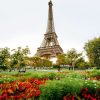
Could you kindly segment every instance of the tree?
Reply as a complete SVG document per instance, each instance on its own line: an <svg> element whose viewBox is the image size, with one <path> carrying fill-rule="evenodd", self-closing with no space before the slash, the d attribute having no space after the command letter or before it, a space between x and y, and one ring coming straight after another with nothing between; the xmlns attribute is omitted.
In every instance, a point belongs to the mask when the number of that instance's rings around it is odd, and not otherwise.
<svg viewBox="0 0 100 100"><path fill-rule="evenodd" d="M45 67L51 67L52 66L52 62L46 59L43 59L39 57L31 57L29 58L29 62L30 66L33 66L34 68L38 67L36 68L40 67L42 68Z"/></svg>
<svg viewBox="0 0 100 100"><path fill-rule="evenodd" d="M52 66L52 62L46 59L41 59L42 61L42 66L45 67L51 67Z"/></svg>
<svg viewBox="0 0 100 100"><path fill-rule="evenodd" d="M27 56L30 52L29 48L27 47L23 49L20 47L18 47L16 51L15 49L11 51L14 53L11 55L11 66L15 68L15 67L20 70L20 69L25 67L27 64L26 60Z"/></svg>
<svg viewBox="0 0 100 100"><path fill-rule="evenodd" d="M84 48L88 57L89 61L91 65L91 66L100 67L100 37L96 38L95 38L91 40L90 40L86 43L85 44Z"/></svg>
<svg viewBox="0 0 100 100"><path fill-rule="evenodd" d="M89 63L85 61L81 56L79 59L78 58L75 64L75 68L76 67L80 69L85 69L89 67Z"/></svg>
<svg viewBox="0 0 100 100"><path fill-rule="evenodd" d="M1 48L0 51L0 69L3 69L4 70L9 68L10 56L10 49L6 47L5 48Z"/></svg>
<svg viewBox="0 0 100 100"><path fill-rule="evenodd" d="M66 56L66 63L69 65L74 66L76 61L81 57L82 57L82 53L77 53L77 52L73 47L71 50L67 51Z"/></svg>
<svg viewBox="0 0 100 100"><path fill-rule="evenodd" d="M66 63L66 54L59 54L57 57L57 64L60 65L65 65Z"/></svg>

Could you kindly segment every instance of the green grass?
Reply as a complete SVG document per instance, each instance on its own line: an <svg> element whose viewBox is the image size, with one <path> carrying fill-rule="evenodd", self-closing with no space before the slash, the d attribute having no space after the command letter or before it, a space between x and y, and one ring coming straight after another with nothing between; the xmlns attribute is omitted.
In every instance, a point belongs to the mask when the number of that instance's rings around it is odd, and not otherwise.
<svg viewBox="0 0 100 100"><path fill-rule="evenodd" d="M65 78L66 77L73 78L82 79L86 79L88 77L97 76L95 75L100 75L100 70L90 71L91 72L81 71L75 71L63 70L60 72L54 70L50 71L42 71L40 70L36 71L33 69L29 69L25 72L27 73L20 73L17 71L8 72L6 71L0 72L0 83L7 82L9 82L17 80L25 80L31 78L36 78L40 79L47 78L51 80ZM84 73L86 74L81 74Z"/></svg>

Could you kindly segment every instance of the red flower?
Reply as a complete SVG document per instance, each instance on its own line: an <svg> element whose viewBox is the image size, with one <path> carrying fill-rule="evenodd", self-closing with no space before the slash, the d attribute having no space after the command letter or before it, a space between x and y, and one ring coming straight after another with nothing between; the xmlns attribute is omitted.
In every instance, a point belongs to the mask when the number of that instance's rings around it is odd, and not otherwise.
<svg viewBox="0 0 100 100"><path fill-rule="evenodd" d="M74 96L72 96L72 100L74 100Z"/></svg>
<svg viewBox="0 0 100 100"><path fill-rule="evenodd" d="M96 98L91 98L91 100L96 100Z"/></svg>
<svg viewBox="0 0 100 100"><path fill-rule="evenodd" d="M87 98L89 99L91 97L90 94L87 94Z"/></svg>
<svg viewBox="0 0 100 100"><path fill-rule="evenodd" d="M20 82L18 86L20 91L23 91L25 88L24 82Z"/></svg>
<svg viewBox="0 0 100 100"><path fill-rule="evenodd" d="M32 84L31 86L31 83L28 82L24 85L26 85L26 88L31 88Z"/></svg>
<svg viewBox="0 0 100 100"><path fill-rule="evenodd" d="M41 93L39 89L38 91L36 91L35 95L36 97L40 95Z"/></svg>
<svg viewBox="0 0 100 100"><path fill-rule="evenodd" d="M2 88L3 84L0 84L0 90Z"/></svg>
<svg viewBox="0 0 100 100"><path fill-rule="evenodd" d="M65 97L64 95L63 100L67 100L66 95Z"/></svg>
<svg viewBox="0 0 100 100"><path fill-rule="evenodd" d="M88 92L88 88L84 88L85 91Z"/></svg>
<svg viewBox="0 0 100 100"><path fill-rule="evenodd" d="M4 99L3 98L3 96L0 96L0 100Z"/></svg>

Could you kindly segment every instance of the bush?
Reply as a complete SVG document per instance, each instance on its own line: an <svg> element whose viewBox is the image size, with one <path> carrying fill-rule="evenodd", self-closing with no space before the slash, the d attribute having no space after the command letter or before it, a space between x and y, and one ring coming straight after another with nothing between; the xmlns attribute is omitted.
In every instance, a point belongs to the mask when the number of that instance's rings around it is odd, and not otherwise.
<svg viewBox="0 0 100 100"><path fill-rule="evenodd" d="M55 73L49 73L48 76L49 79L52 80L58 75Z"/></svg>
<svg viewBox="0 0 100 100"><path fill-rule="evenodd" d="M3 70L7 70L9 67L5 65L0 65L0 69Z"/></svg>
<svg viewBox="0 0 100 100"><path fill-rule="evenodd" d="M50 81L45 85L47 86L41 86L41 91L42 93L40 95L39 100L61 100L63 97L64 96L70 93L71 94L75 95L80 93L80 90L83 85L81 81L79 82L78 78L77 80L72 78L73 79L69 78L66 78L58 81L56 80Z"/></svg>
<svg viewBox="0 0 100 100"><path fill-rule="evenodd" d="M100 70L94 69L91 71L91 75L89 75L93 77L100 76Z"/></svg>
<svg viewBox="0 0 100 100"><path fill-rule="evenodd" d="M61 66L57 65L53 65L53 68L59 68Z"/></svg>

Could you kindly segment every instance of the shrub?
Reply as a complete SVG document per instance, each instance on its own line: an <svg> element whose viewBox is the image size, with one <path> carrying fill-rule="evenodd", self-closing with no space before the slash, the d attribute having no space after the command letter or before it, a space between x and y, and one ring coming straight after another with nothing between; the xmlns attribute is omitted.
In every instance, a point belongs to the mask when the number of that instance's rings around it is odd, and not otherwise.
<svg viewBox="0 0 100 100"><path fill-rule="evenodd" d="M54 64L53 67L54 68L59 68L59 65Z"/></svg>
<svg viewBox="0 0 100 100"><path fill-rule="evenodd" d="M82 82L79 83L80 80L76 79L78 80L71 78L73 79L69 78L67 78L63 79L58 81L58 80L49 81L46 85L47 86L41 86L41 91L42 93L40 95L39 100L61 100L63 97L65 95L70 94L68 93L75 95L80 93L80 90L83 85Z"/></svg>

